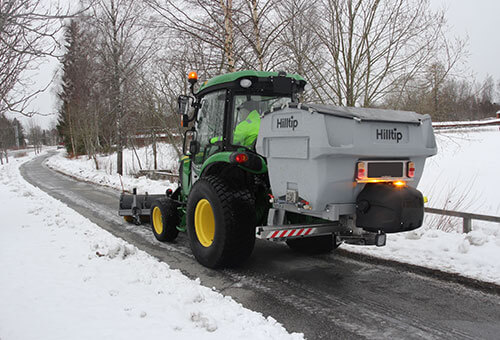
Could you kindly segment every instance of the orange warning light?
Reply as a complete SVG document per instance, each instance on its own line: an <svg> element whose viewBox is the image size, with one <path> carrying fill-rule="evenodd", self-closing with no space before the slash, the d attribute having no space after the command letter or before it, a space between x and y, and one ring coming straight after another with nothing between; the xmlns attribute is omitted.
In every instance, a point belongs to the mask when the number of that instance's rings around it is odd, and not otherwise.
<svg viewBox="0 0 500 340"><path fill-rule="evenodd" d="M195 71L191 71L188 75L188 80L191 82L192 81L196 82L198 80L198 76L196 72Z"/></svg>

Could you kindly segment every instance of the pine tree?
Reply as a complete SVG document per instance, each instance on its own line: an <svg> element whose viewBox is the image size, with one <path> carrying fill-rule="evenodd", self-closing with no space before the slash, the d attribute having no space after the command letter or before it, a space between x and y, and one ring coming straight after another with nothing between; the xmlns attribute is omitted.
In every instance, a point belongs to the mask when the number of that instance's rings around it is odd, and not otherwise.
<svg viewBox="0 0 500 340"><path fill-rule="evenodd" d="M61 102L57 127L57 131L62 138L68 153L75 155L85 153L82 132L82 127L80 123L88 102L89 95L88 80L88 53L85 48L86 38L77 21L72 20L67 27L64 35L65 41L66 52L63 58L62 65L63 74L62 77L62 88L58 96Z"/></svg>

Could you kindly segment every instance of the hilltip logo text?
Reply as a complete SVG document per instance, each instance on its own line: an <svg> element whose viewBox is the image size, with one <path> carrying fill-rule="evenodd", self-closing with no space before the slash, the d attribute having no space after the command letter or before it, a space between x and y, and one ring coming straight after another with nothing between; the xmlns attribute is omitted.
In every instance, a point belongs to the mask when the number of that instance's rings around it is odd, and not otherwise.
<svg viewBox="0 0 500 340"><path fill-rule="evenodd" d="M398 129L396 128L392 129L376 129L376 139L379 140L394 140L398 143L400 142L399 141L403 139L403 133L396 130Z"/></svg>
<svg viewBox="0 0 500 340"><path fill-rule="evenodd" d="M279 118L276 120L277 124L276 127L280 129L284 129L283 128L295 130L298 126L299 121L292 116L288 118Z"/></svg>

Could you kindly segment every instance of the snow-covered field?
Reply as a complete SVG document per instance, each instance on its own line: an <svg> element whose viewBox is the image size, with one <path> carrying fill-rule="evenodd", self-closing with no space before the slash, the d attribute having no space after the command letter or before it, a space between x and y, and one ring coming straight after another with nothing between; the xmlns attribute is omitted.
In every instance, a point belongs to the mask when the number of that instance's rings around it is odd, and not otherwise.
<svg viewBox="0 0 500 340"><path fill-rule="evenodd" d="M260 314L246 309L231 299L201 285L199 281L193 281L163 263L103 230L65 205L24 181L19 173L18 165L33 156L11 159L9 164L0 166L0 209L2 217L0 230L0 340L19 339L214 339L303 339L302 334L288 334L284 328L271 317L265 318Z"/></svg>
<svg viewBox="0 0 500 340"><path fill-rule="evenodd" d="M438 155L428 159L419 188L429 199L427 206L461 211L500 216L499 182L497 177L500 166L500 158L495 150L500 144L500 132L497 127L490 127L438 132L436 136L439 150ZM500 237L500 224L473 221L473 231L468 234L461 234L462 219L448 218L427 214L423 228L411 232L389 235L386 247L364 247L344 245L342 247L350 251L441 270L488 282L500 284ZM52 167L86 180L121 188L119 176L108 174L105 170L95 171L93 161L81 158L77 161L66 159L62 153L51 158L47 163ZM160 193L173 184L148 180L144 178L136 179L129 176L123 176L124 189L129 190L133 187L152 193ZM162 145L163 150L170 158L163 163L163 168L172 169L177 167L175 153L166 145ZM133 153L129 150L125 155L126 169L132 169ZM103 165L112 162L111 156L100 158Z"/></svg>
<svg viewBox="0 0 500 340"><path fill-rule="evenodd" d="M477 128L457 130L439 130L436 136L438 147L438 154L427 160L422 180L419 185L420 190L429 197L429 206L437 208L500 216L500 197L497 193L500 189L499 171L500 167L500 153L498 149L500 145L500 131L498 126L487 128Z"/></svg>

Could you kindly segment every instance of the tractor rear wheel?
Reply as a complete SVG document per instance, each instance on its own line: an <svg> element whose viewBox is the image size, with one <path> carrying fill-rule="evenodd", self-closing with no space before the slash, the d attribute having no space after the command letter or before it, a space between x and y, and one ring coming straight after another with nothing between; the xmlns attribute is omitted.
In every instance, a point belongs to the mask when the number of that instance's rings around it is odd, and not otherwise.
<svg viewBox="0 0 500 340"><path fill-rule="evenodd" d="M178 210L177 211L178 203L169 198L155 200L151 206L150 213L150 220L153 233L157 240L164 242L172 242L177 237L179 232L177 228L180 222Z"/></svg>
<svg viewBox="0 0 500 340"><path fill-rule="evenodd" d="M246 260L251 254L255 241L255 225L254 200L249 190L245 188L235 188L216 176L207 176L198 180L192 187L187 203L187 231L192 251L197 260L203 265L210 268L229 266L237 266Z"/></svg>
<svg viewBox="0 0 500 340"><path fill-rule="evenodd" d="M333 243L334 240L332 235L323 235L321 236L317 236L287 240L286 243L292 250L308 254L319 254L328 253L339 246Z"/></svg>

